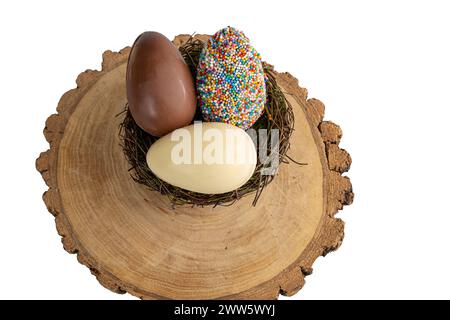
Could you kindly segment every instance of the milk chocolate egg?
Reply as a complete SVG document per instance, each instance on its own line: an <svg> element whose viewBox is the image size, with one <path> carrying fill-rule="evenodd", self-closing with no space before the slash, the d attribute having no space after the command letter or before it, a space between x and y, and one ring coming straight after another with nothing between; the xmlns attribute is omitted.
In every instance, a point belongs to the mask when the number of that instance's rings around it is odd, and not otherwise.
<svg viewBox="0 0 450 320"><path fill-rule="evenodd" d="M207 194L218 194L236 190L247 182L251 177L255 169L257 158L256 148L251 137L243 130L230 124L215 122L203 122L178 129L156 141L150 148L147 154L147 163L151 171L159 178L175 186L195 192Z"/></svg>
<svg viewBox="0 0 450 320"><path fill-rule="evenodd" d="M196 105L195 89L193 79L188 67L178 50L164 35L156 32L143 32L136 40L132 48L128 61L126 76L126 85L129 109L136 123L144 130L154 136L162 136L178 128L188 125L194 117Z"/></svg>

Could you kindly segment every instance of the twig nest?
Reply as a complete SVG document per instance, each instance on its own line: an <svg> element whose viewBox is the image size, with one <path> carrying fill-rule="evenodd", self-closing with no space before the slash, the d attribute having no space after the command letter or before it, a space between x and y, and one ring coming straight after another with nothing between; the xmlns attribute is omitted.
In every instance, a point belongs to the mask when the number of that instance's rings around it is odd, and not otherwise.
<svg viewBox="0 0 450 320"><path fill-rule="evenodd" d="M198 97L204 120L214 122L225 122L244 129L250 128L263 113L266 97L266 91L263 67L259 53L252 47L247 37L241 32L231 27L227 27L219 31L209 39L199 58L197 77L197 85Z"/></svg>
<svg viewBox="0 0 450 320"><path fill-rule="evenodd" d="M141 129L136 123L127 107L122 114L124 118L120 126L119 132L123 151L130 165L130 174L135 181L167 196L173 205L186 205L205 206L230 205L244 196L250 194L254 195L253 205L255 205L266 186L275 178L276 168L271 174L267 174L268 167L272 167L273 159L278 163L288 162L287 152L289 148L289 140L294 128L294 116L292 108L277 83L272 66L266 64L262 64L263 77L259 77L260 81L265 78L266 99L259 111L260 116L249 129L255 129L254 133L259 133L261 129L267 134L262 138L256 134L256 151L261 146L267 146L267 157L257 157L256 167L251 177L246 183L232 191L216 194L209 194L187 190L163 180L152 172L147 163L147 151L160 139ZM201 69L198 64L206 44L198 39L191 38L186 42L180 45L179 50L187 64L194 78ZM279 145L276 150L272 150L271 143L272 139L279 139ZM199 120L203 115L199 114L195 119Z"/></svg>

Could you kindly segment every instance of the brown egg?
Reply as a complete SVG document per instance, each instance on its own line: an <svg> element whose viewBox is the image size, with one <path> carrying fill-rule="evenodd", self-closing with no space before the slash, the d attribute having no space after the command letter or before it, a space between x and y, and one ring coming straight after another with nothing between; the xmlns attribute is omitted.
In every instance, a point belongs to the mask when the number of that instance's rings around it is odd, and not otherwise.
<svg viewBox="0 0 450 320"><path fill-rule="evenodd" d="M194 117L196 106L196 97L193 79L188 67L178 50L164 35L156 32L143 32L136 40L132 48L128 61L126 77L126 85L129 109L135 121L142 129L154 136L162 136L176 129L190 124Z"/></svg>

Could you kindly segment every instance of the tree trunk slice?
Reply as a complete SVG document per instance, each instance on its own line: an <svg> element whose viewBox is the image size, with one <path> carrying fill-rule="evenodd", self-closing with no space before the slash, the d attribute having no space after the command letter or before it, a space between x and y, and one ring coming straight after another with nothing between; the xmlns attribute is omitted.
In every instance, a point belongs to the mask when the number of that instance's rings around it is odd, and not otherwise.
<svg viewBox="0 0 450 320"><path fill-rule="evenodd" d="M233 299L276 299L280 293L288 296L297 292L304 284L304 277L312 272L312 264L316 258L338 248L344 236L344 222L334 217L335 213L354 198L349 179L340 175L349 169L351 159L348 153L337 146L343 133L338 126L330 122L323 121L324 105L316 99L307 99L307 91L299 87L296 79L287 73L276 73L276 78L294 109L296 121L289 156L309 165L282 164L278 175L263 193L256 207L251 206L252 196L245 197L230 207L202 208L178 207L172 209L167 198L133 181L128 172L129 167L119 145L118 130L120 119L116 116L126 104L125 79L126 62L131 48L126 48L117 53L107 51L103 54L102 71L87 70L77 77L77 87L63 95L57 107L57 113L48 117L44 134L51 148L39 156L36 165L50 189L42 195L49 211L55 216L57 229L68 252L77 254L79 262L87 266L103 286L117 293L127 292L141 298L198 299L228 298ZM175 38L174 43L179 46L188 36L182 35Z"/></svg>

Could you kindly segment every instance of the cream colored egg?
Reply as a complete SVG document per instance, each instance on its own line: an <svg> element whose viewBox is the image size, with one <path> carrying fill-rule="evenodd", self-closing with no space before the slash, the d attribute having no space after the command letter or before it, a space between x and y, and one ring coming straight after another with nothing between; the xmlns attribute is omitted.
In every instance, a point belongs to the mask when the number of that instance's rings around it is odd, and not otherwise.
<svg viewBox="0 0 450 320"><path fill-rule="evenodd" d="M257 155L255 146L250 136L243 130L230 124L215 122L199 122L192 125L178 129L156 141L149 149L147 155L147 163L152 172L158 177L170 184L187 190L207 194L219 194L235 190L245 184L253 174L256 165Z"/></svg>

